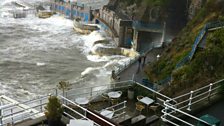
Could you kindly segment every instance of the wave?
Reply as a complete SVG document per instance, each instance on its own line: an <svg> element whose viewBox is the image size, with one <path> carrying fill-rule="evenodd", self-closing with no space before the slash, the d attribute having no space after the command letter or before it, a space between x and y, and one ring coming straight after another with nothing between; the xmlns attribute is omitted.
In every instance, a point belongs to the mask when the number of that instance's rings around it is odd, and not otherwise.
<svg viewBox="0 0 224 126"><path fill-rule="evenodd" d="M45 63L39 62L37 62L36 65L39 66L45 66Z"/></svg>

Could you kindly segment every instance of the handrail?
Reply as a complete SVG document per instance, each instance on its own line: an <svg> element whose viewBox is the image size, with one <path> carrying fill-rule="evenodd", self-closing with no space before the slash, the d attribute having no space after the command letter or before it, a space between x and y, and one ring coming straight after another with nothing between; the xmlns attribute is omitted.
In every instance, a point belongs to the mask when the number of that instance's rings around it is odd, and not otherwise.
<svg viewBox="0 0 224 126"><path fill-rule="evenodd" d="M59 94L60 99L61 97L62 99L67 101L78 107L84 111L89 113L101 120L112 126L117 126L108 121L98 115L97 115L94 113L83 107L68 99L60 95ZM87 118L87 117L86 116L86 118Z"/></svg>
<svg viewBox="0 0 224 126"><path fill-rule="evenodd" d="M35 99L29 100L23 102L15 103L8 104L1 106L0 107L1 111L3 109L7 109L11 107L16 107L21 104L30 103L41 100L42 99L44 99L48 97L48 95L46 95Z"/></svg>
<svg viewBox="0 0 224 126"><path fill-rule="evenodd" d="M162 113L164 113L164 115L160 117L165 121L166 121L170 123L179 126L171 119L169 119L165 116L169 116L174 119L182 122L183 123L187 124L189 123L175 116L171 115L171 113L175 113L178 112L183 115L190 117L195 120L199 121L208 125L210 125L210 124L198 118L183 111L181 110L185 108L190 111L192 105L202 101L212 96L217 94L217 89L221 87L220 83L222 84L224 84L220 82L224 82L224 79L221 79L217 81L208 85L202 87L193 91L187 93L174 98L172 100L168 99L164 102L165 107L166 108L162 110ZM174 104L170 103L170 102L174 100L176 101L180 101ZM181 101L177 100L180 99L181 99ZM177 106L180 106L178 109ZM199 93L199 94L196 93L200 92ZM167 111L168 109L169 111L169 112ZM187 100L186 98L187 96ZM182 99L183 98L185 99ZM181 106L182 105L184 106Z"/></svg>
<svg viewBox="0 0 224 126"><path fill-rule="evenodd" d="M189 114L185 112L175 108L174 107L169 105L165 102L164 101L164 105L167 107L164 109L164 111L161 111L165 114L164 115L160 117L163 119L165 115L166 116L169 115L169 111L168 114L166 111L165 113L166 110L171 109L175 111L175 112L179 112L183 114L196 120L204 123L208 125L211 125L209 123L203 120ZM173 116L174 117L179 120L181 121L180 118ZM186 122L185 120L184 122Z"/></svg>
<svg viewBox="0 0 224 126"><path fill-rule="evenodd" d="M153 29L156 30L154 29L158 30L159 28L159 30L163 29L163 26L159 23L146 23L139 21L133 21L133 25L132 23L133 27L134 28L138 28L136 29L144 28Z"/></svg>
<svg viewBox="0 0 224 126"><path fill-rule="evenodd" d="M97 93L112 89L121 88L123 88L131 86L131 85L131 81L129 80L127 81L123 81L109 84L105 84L96 86L92 86L81 88L77 88L66 91L63 93L67 96L64 97L68 97L67 98L72 96L85 95L90 95L90 97L93 97L95 92L97 95ZM77 93L76 91L80 91L80 94L79 92ZM58 94L63 94L62 92ZM126 83L130 83L130 84L128 84ZM102 88L104 89L101 89Z"/></svg>
<svg viewBox="0 0 224 126"><path fill-rule="evenodd" d="M216 28L224 28L224 22L218 21L214 22L210 22L204 25L203 29L200 31L196 38L192 47L192 49L187 56L186 56L177 63L176 68L178 68L182 66L187 62L192 59L194 55L199 44L205 35L206 35L207 31L216 30Z"/></svg>
<svg viewBox="0 0 224 126"><path fill-rule="evenodd" d="M107 110L112 108L116 108L114 111L103 116L111 115L109 114L120 111L125 109L126 107L126 105L127 101L123 101L123 102L117 104L106 108L104 109ZM123 111L122 113L116 116L117 117L122 115L126 113L126 112ZM123 105L123 107L118 108L116 107L120 106ZM116 117L111 117L114 118Z"/></svg>
<svg viewBox="0 0 224 126"><path fill-rule="evenodd" d="M148 90L156 94L165 98L166 100L169 99L170 101L174 101L176 104L176 101L171 98L156 91L141 84L137 82L135 82L137 85L147 89ZM161 99L159 99L163 102L165 102L165 100Z"/></svg>

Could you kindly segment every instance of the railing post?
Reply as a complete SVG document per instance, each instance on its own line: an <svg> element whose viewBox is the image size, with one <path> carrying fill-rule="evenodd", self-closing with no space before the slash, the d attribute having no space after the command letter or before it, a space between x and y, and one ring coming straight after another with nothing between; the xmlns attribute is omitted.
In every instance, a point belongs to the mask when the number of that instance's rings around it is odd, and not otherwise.
<svg viewBox="0 0 224 126"><path fill-rule="evenodd" d="M41 109L40 107L41 112L43 112L42 109L42 99L40 99L40 105Z"/></svg>
<svg viewBox="0 0 224 126"><path fill-rule="evenodd" d="M208 96L208 100L210 101L210 97L212 89L213 83L210 83Z"/></svg>
<svg viewBox="0 0 224 126"><path fill-rule="evenodd" d="M3 112L1 108L0 110L0 125L4 124L3 123L2 120L3 116ZM4 104L2 104L2 99L0 97L0 106Z"/></svg>
<svg viewBox="0 0 224 126"><path fill-rule="evenodd" d="M91 89L90 95L92 98L93 88L92 86L91 88L90 91Z"/></svg>
<svg viewBox="0 0 224 126"><path fill-rule="evenodd" d="M65 94L65 98L68 98L68 92L66 90ZM64 101L66 101L65 103L67 106L67 100Z"/></svg>
<svg viewBox="0 0 224 126"><path fill-rule="evenodd" d="M58 95L57 88L55 88L55 95L57 96Z"/></svg>
<svg viewBox="0 0 224 126"><path fill-rule="evenodd" d="M12 119L11 117L12 123L13 126L14 124L13 119L14 121L13 116L13 108L11 109L11 113Z"/></svg>
<svg viewBox="0 0 224 126"><path fill-rule="evenodd" d="M124 110L126 107L126 101L124 101L124 104L123 113L125 113L125 110ZM125 118L125 114L123 114L124 116L124 120Z"/></svg>
<svg viewBox="0 0 224 126"><path fill-rule="evenodd" d="M133 74L132 77L132 81L135 81L135 74Z"/></svg>
<svg viewBox="0 0 224 126"><path fill-rule="evenodd" d="M190 96L188 106L187 110L190 111L191 111L191 107L192 99L194 91L189 92L191 93Z"/></svg>
<svg viewBox="0 0 224 126"><path fill-rule="evenodd" d="M164 101L165 103L164 102L165 108L164 113L164 117L166 120L168 109L169 109L167 105L167 103L170 101L168 100Z"/></svg>

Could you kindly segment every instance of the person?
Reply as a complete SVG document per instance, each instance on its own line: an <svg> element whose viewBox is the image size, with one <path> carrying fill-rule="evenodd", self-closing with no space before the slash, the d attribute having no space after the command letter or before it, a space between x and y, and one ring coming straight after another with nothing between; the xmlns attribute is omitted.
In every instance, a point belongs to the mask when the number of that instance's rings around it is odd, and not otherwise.
<svg viewBox="0 0 224 126"><path fill-rule="evenodd" d="M137 74L140 70L141 62L141 57L142 59L141 55L138 59L138 65Z"/></svg>
<svg viewBox="0 0 224 126"><path fill-rule="evenodd" d="M146 55L144 52L143 57L143 62L142 67L145 65Z"/></svg>
<svg viewBox="0 0 224 126"><path fill-rule="evenodd" d="M120 76L118 76L115 74L115 70L112 70L111 79L114 80L120 80Z"/></svg>

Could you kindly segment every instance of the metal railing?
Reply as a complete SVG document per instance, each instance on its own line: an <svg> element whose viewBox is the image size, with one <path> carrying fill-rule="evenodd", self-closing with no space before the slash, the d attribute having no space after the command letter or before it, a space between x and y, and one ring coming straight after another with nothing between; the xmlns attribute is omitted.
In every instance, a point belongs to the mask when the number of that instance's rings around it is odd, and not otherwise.
<svg viewBox="0 0 224 126"><path fill-rule="evenodd" d="M117 75L117 76L132 65L136 62L137 62L137 61L142 54L148 54L152 49L157 48L161 46L161 43L159 46L158 42L151 42L151 44L150 44L148 49L143 51L144 52L140 52L140 55L137 56L132 59L131 58L129 62L125 62L124 65L121 65L117 67L119 68L115 69L115 75Z"/></svg>
<svg viewBox="0 0 224 126"><path fill-rule="evenodd" d="M87 113L91 114L92 115L102 121L106 123L111 126L115 126L115 125L108 121L98 115L96 115L96 114L81 106L77 104L71 100L68 99L60 95L58 96L63 102L64 100L67 104L63 104L63 106L71 111L75 114L79 115L81 117L78 119L85 119L91 121L93 120L91 120L87 117ZM69 105L78 107L83 113L81 113L68 106L69 103ZM74 117L74 115L72 115L66 112L63 113L73 119L77 119L78 118ZM95 122L94 121L94 125L101 126Z"/></svg>
<svg viewBox="0 0 224 126"><path fill-rule="evenodd" d="M165 109L162 110L162 113L164 113L164 115L160 117L164 120L162 121L164 121L172 124L176 126L182 125L184 124L192 126L194 126L195 125L182 119L181 118L180 116L186 116L195 121L193 122L200 122L207 125L211 125L210 124L196 117L185 112L185 109L189 111L191 111L192 107L198 103L208 99L210 99L210 97L217 94L220 87L224 85L224 79L218 81L205 86L198 89L185 94L179 96L174 98L171 100L166 100L164 103ZM171 101L177 101L175 104L171 103Z"/></svg>
<svg viewBox="0 0 224 126"><path fill-rule="evenodd" d="M0 98L4 98L4 100L7 100L11 102L10 104L5 104L7 105L0 106L1 114L0 118L1 122L0 126L4 126L10 124L15 124L15 123L23 121L27 119L34 119L40 117L44 115L43 112L44 106L47 104L47 100L48 96L47 95L35 99L29 100L22 102L18 102L5 96L4 96Z"/></svg>
<svg viewBox="0 0 224 126"><path fill-rule="evenodd" d="M179 117L178 115L184 115L201 122L206 124L206 122L183 111L185 109L190 110L193 105L208 98L213 95L217 94L217 89L221 86L220 84L221 82L223 86L224 79L223 79L193 91L180 96L174 98L170 98L160 93L141 84L131 80L126 81L117 83L114 83L110 85L103 85L95 87L80 88L67 91L67 96L72 99L76 97L81 95L87 96L91 96L93 97L99 95L104 92L110 90L114 90L122 88L126 88L130 86L134 86L135 85L147 89L147 91L155 96L155 100L159 103L164 105L166 107L161 111L165 114L161 118L166 122L173 124L177 126L180 125L176 121L186 124L191 126L192 124ZM3 123L0 126L4 126L8 124L8 123L13 124L22 121L26 119L34 119L40 112L43 116L43 109L47 102L48 96L44 96L39 98L19 103L15 102L7 105L0 106L0 111L1 109L3 113L1 119ZM73 114L64 111L64 115L72 119L77 119L77 116L74 116L74 114L79 116L80 119L91 120L87 118L87 112L93 115L102 121L112 125L114 125L106 120L83 107L77 104L71 100L63 96L59 95L58 96L62 102L62 106L73 113ZM113 119L120 117L125 114L126 101L123 102L105 109L108 109L119 106L122 106L114 112L123 111L113 117ZM71 106L76 107L82 110L82 112L74 110ZM71 93L82 89L83 92L75 93ZM99 125L96 122L95 125Z"/></svg>
<svg viewBox="0 0 224 126"><path fill-rule="evenodd" d="M117 69L115 69L115 74L118 76L120 73L128 68L138 60L140 56L138 56L134 57L132 60L131 58L129 62L125 62L124 64L117 67Z"/></svg>
<svg viewBox="0 0 224 126"><path fill-rule="evenodd" d="M206 35L207 31L218 30L216 29L224 28L224 22L218 21L214 22L210 22L206 24L205 25L201 31L200 31L195 40L191 50L187 56L186 56L177 63L176 68L178 68L182 66L192 59L196 51L199 44L205 35Z"/></svg>
<svg viewBox="0 0 224 126"><path fill-rule="evenodd" d="M160 23L146 23L139 21L133 21L133 25L132 23L133 27L133 28L138 29L147 29L158 30L162 32L163 28L163 25Z"/></svg>
<svg viewBox="0 0 224 126"><path fill-rule="evenodd" d="M64 92L65 96L63 96L69 99L73 99L81 96L84 97L88 97L92 98L96 97L101 94L109 90L113 90L117 89L126 88L130 86L132 86L132 81L128 80L129 81L123 81L114 83L99 85L87 87L81 88L75 88ZM63 92L58 90L59 94L63 94Z"/></svg>
<svg viewBox="0 0 224 126"><path fill-rule="evenodd" d="M112 119L118 118L124 115L125 115L126 112L125 111L126 107L127 109L126 103L127 105L127 101L123 101L123 102L117 104L110 107L105 108L104 110L114 109L113 110L115 111L110 111L112 112L105 114L107 115L103 115L106 117L111 114L115 114L116 115L112 116Z"/></svg>

